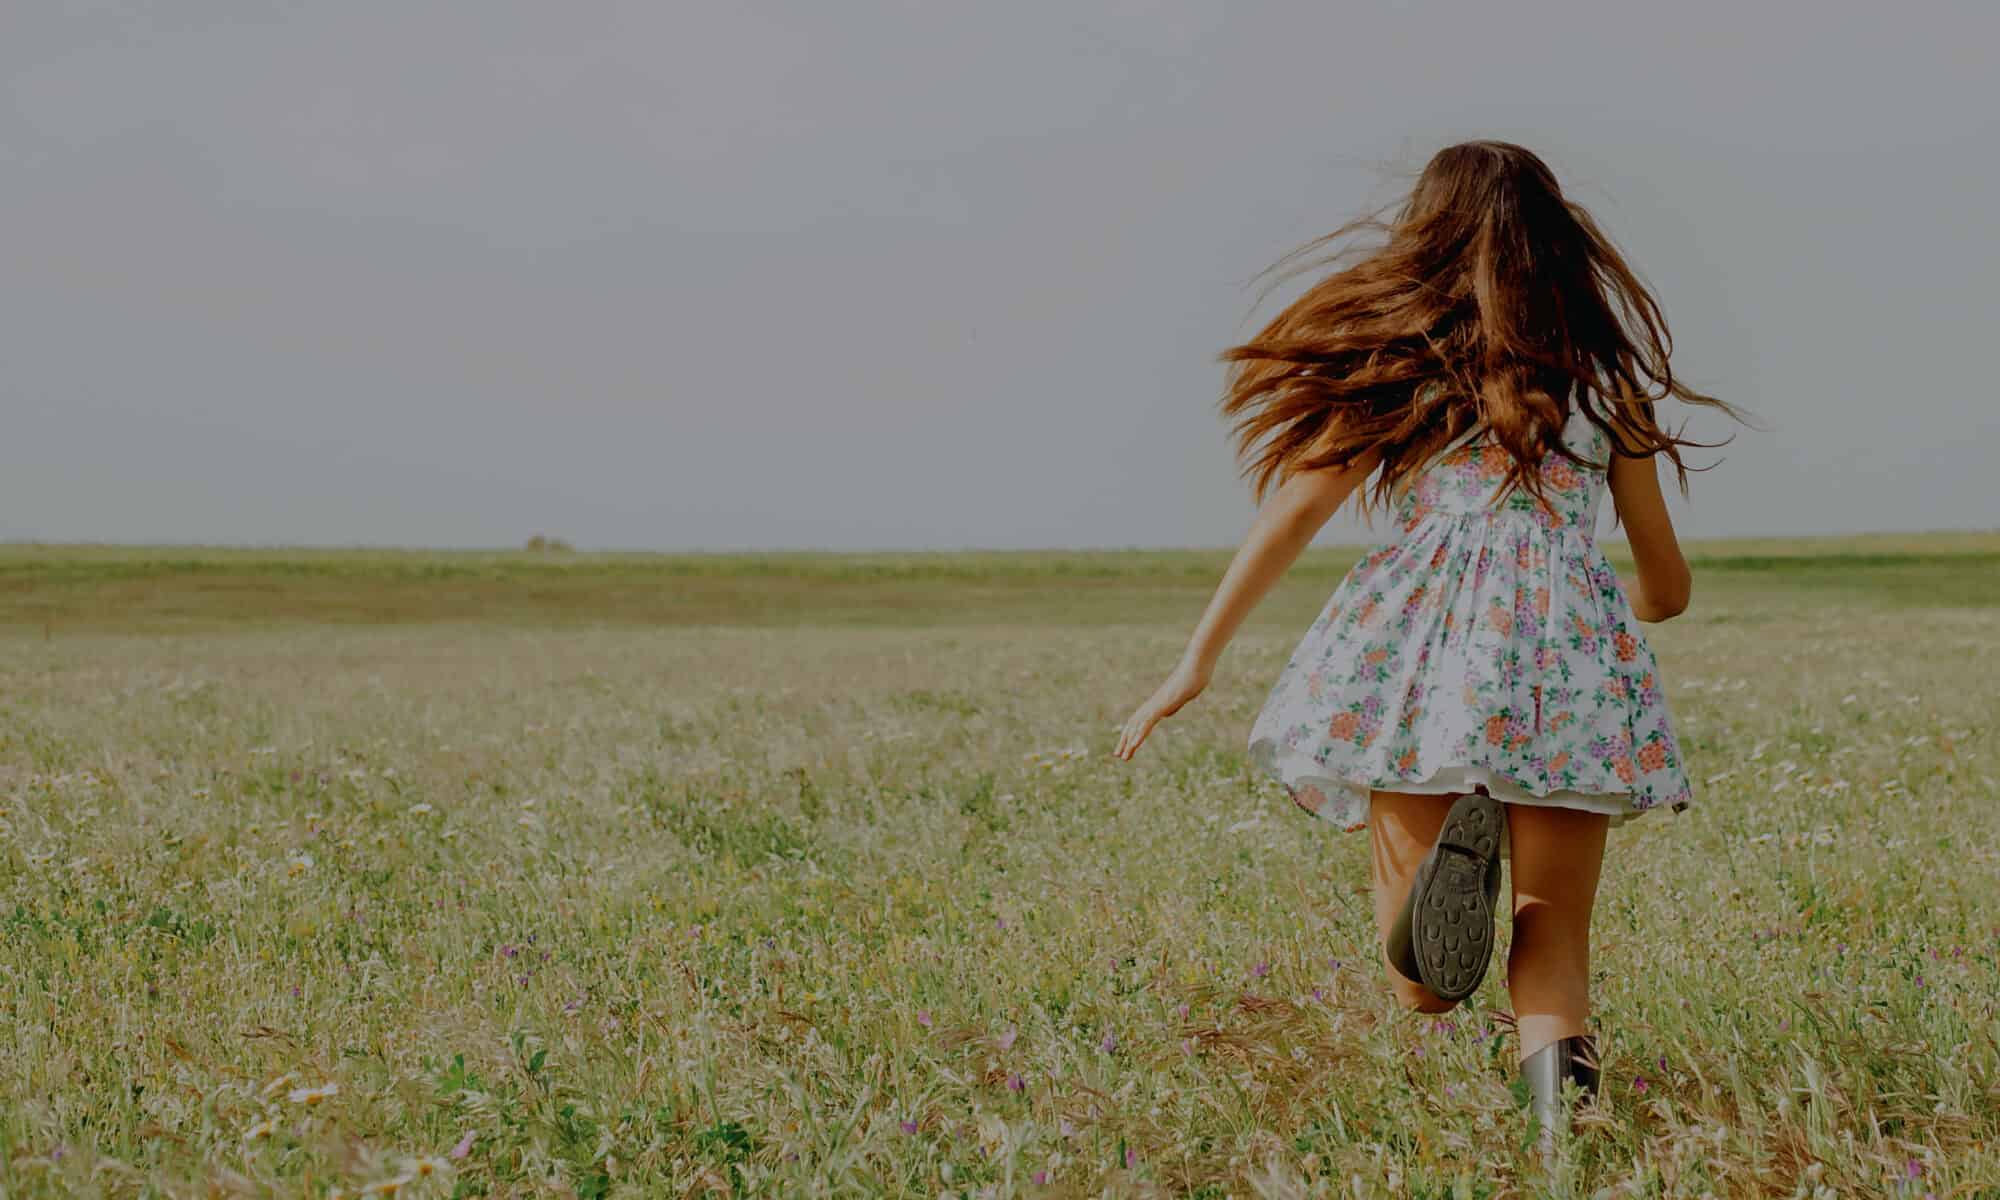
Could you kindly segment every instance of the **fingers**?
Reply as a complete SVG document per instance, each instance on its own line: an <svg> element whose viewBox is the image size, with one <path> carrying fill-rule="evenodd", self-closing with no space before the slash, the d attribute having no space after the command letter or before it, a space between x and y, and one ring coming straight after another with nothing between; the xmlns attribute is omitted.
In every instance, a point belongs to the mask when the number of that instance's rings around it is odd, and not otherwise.
<svg viewBox="0 0 2000 1200"><path fill-rule="evenodd" d="M1115 756L1128 760L1146 738L1159 717L1155 715L1138 713L1128 720L1122 732L1118 748L1114 752Z"/></svg>

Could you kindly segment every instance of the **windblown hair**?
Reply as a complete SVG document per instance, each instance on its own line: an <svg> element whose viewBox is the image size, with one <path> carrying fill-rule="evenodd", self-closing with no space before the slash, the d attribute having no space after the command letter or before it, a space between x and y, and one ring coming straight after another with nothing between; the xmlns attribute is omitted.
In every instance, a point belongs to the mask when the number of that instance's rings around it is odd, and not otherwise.
<svg viewBox="0 0 2000 1200"><path fill-rule="evenodd" d="M1549 452L1586 465L1560 438L1574 403L1610 435L1619 454L1670 457L1685 496L1688 470L1677 447L1710 445L1668 434L1655 419L1655 401L1671 395L1743 418L1739 410L1672 377L1671 338L1655 299L1582 207L1564 197L1553 174L1534 153L1510 143L1480 139L1451 146L1432 157L1391 223L1365 215L1295 250L1265 272L1344 235L1367 228L1387 234L1385 243L1318 282L1269 322L1254 338L1217 355L1231 364L1221 404L1258 503L1272 483L1295 471L1347 466L1378 450L1381 458L1372 500L1387 505L1404 479L1476 422L1483 421L1512 459L1502 491L1519 485L1543 501L1539 466ZM1288 271L1340 262L1350 251ZM1364 515L1371 506L1368 489L1357 489Z"/></svg>

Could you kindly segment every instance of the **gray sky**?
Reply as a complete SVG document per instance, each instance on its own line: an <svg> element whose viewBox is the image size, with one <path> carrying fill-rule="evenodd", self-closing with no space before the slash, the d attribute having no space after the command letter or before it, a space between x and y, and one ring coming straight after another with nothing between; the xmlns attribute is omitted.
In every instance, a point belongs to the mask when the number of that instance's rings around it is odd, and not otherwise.
<svg viewBox="0 0 2000 1200"><path fill-rule="evenodd" d="M737 3L84 3L12 4L0 22L0 538L513 546L538 531L594 548L707 549L1230 545L1252 515L1216 410L1223 348L1252 334L1304 281L1257 305L1252 276L1288 250L1395 193L1392 175L1461 137L1516 139L1543 154L1657 290L1675 334L1678 372L1759 415L1675 513L1685 536L1985 527L2000 525L2000 417L1989 354L2000 332L2000 97L1989 74L2000 14L1991 4L1689 4ZM1704 411L1690 431L1712 441L1737 427ZM1321 541L1369 536L1343 513Z"/></svg>

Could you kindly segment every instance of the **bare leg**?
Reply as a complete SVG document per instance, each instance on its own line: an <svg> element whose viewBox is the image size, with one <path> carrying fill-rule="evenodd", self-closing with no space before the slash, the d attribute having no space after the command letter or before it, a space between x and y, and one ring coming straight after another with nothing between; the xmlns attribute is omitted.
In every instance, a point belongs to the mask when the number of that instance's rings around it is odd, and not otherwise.
<svg viewBox="0 0 2000 1200"><path fill-rule="evenodd" d="M1408 894L1418 865L1434 844L1457 795L1431 795L1373 791L1371 797L1369 822L1371 842L1373 893L1377 935L1377 957L1396 996L1405 1007L1429 1013L1450 1012L1457 1004L1442 999L1421 982L1407 979L1389 961L1386 946L1387 935Z"/></svg>
<svg viewBox="0 0 2000 1200"><path fill-rule="evenodd" d="M1511 804L1506 806L1511 838L1513 921L1507 980L1515 1011L1519 1056L1523 1060L1556 1039L1585 1033L1589 1007L1589 930L1609 824L1609 815L1559 807Z"/></svg>

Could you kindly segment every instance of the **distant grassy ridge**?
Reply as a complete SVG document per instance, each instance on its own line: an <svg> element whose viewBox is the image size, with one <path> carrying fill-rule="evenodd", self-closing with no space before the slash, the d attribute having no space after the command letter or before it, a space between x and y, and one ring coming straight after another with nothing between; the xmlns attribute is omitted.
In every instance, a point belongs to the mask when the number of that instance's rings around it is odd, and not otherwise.
<svg viewBox="0 0 2000 1200"><path fill-rule="evenodd" d="M941 624L1025 620L1083 623L1195 619L1234 549L706 553L466 551L67 545L0 544L0 627L22 631L120 631L156 633L262 624L385 624L459 622L541 625ZM1844 593L1857 602L1986 606L2000 603L2000 532L1936 532L1816 538L1701 540L1686 546L1703 595L1745 601L1772 588ZM1369 547L1331 546L1308 550L1258 617L1293 622L1323 602L1326 591ZM1630 563L1623 541L1605 540L1606 554L1622 567Z"/></svg>

